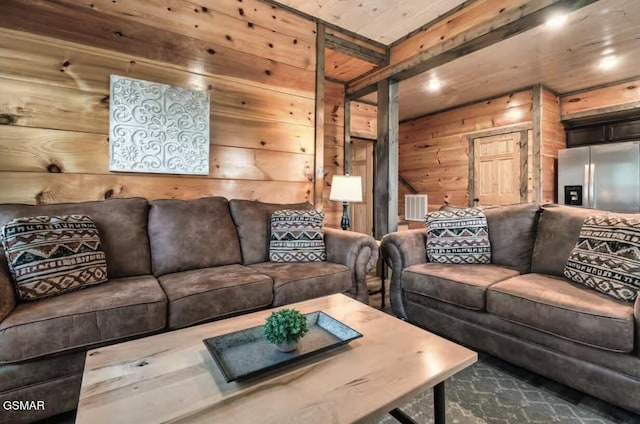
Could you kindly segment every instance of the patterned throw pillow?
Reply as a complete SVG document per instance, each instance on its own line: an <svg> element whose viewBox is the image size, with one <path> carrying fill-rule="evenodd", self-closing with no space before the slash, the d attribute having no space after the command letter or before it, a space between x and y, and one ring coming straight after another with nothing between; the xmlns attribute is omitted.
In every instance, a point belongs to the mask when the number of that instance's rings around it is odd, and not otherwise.
<svg viewBox="0 0 640 424"><path fill-rule="evenodd" d="M594 216L585 218L578 240L570 255L563 274L572 281L596 290L620 300L634 301L640 291L640 219L612 216Z"/></svg>
<svg viewBox="0 0 640 424"><path fill-rule="evenodd" d="M326 260L326 253L323 232L324 213L316 210L280 210L273 213L271 217L271 232L269 256L271 262L313 262Z"/></svg>
<svg viewBox="0 0 640 424"><path fill-rule="evenodd" d="M431 262L453 264L487 264L491 262L491 249L486 218L481 209L477 208L452 209L428 213L425 220L427 235L426 247L427 259Z"/></svg>
<svg viewBox="0 0 640 424"><path fill-rule="evenodd" d="M45 298L80 289L107 281L107 270L105 256L101 246L98 230L91 218L86 215L44 216L17 218L7 223L0 231L0 235L18 298L25 301Z"/></svg>

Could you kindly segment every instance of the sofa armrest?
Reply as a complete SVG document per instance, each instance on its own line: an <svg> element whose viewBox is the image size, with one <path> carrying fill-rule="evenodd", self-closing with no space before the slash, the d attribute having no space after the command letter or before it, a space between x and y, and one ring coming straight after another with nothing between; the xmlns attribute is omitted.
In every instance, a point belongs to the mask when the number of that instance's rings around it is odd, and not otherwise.
<svg viewBox="0 0 640 424"><path fill-rule="evenodd" d="M366 273L376 265L378 258L378 247L374 238L365 234L329 228L324 228L324 236L326 247L327 261L345 265L351 270L352 283L352 287L350 292L353 297L362 302L368 304L369 299Z"/></svg>
<svg viewBox="0 0 640 424"><path fill-rule="evenodd" d="M385 236L382 241L381 246L381 253L384 261L392 270L389 295L393 313L400 318L406 319L406 315L402 301L402 272L404 268L414 265L427 262L426 255L426 229L412 230L392 233Z"/></svg>
<svg viewBox="0 0 640 424"><path fill-rule="evenodd" d="M0 248L0 323L8 316L15 306L15 295L4 252Z"/></svg>

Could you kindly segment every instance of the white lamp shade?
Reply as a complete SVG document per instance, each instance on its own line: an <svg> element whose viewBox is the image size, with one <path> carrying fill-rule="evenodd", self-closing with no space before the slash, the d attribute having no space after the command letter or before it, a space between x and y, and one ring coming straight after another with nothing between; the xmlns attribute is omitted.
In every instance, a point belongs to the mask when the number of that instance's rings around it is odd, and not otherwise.
<svg viewBox="0 0 640 424"><path fill-rule="evenodd" d="M351 202L362 202L362 182L360 176L334 175L332 179L330 198L331 201Z"/></svg>

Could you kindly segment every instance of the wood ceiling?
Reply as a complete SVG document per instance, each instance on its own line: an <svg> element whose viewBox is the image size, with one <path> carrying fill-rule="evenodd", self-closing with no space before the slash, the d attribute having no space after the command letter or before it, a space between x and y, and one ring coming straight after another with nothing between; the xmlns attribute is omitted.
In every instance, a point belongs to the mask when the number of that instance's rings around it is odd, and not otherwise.
<svg viewBox="0 0 640 424"><path fill-rule="evenodd" d="M377 67L377 65L357 58L352 57L342 52L326 48L325 51L325 76L332 79L345 83L355 78L368 72Z"/></svg>
<svg viewBox="0 0 640 424"><path fill-rule="evenodd" d="M640 10L640 0L600 0L571 14L564 26L553 28L543 25L443 65L424 73L400 82L400 120L406 120L511 92L537 84L541 84L560 94L625 80L640 76ZM385 0L360 1L344 0L281 0L279 2L385 44L389 44L462 4L462 0L448 1L403 0L396 2ZM375 65L349 57L339 52L327 50L325 72L328 77L345 83L374 69ZM611 69L603 69L598 65L608 51L617 56L619 64ZM441 81L441 90L434 92L426 88L432 79ZM374 103L377 99L374 93L362 99Z"/></svg>
<svg viewBox="0 0 640 424"><path fill-rule="evenodd" d="M384 44L390 44L409 33L459 5L466 0L324 0L279 0L278 2L306 13Z"/></svg>
<svg viewBox="0 0 640 424"><path fill-rule="evenodd" d="M564 26L557 28L541 26L488 47L406 80L400 82L400 120L406 120L480 100L498 96L540 83L558 93L562 94L633 78L640 75L640 9L640 0L601 0L570 14ZM599 65L603 57L613 53L618 59L618 65L610 69L602 69ZM436 77L443 87L437 92L430 92L427 87L430 81ZM374 92L362 99L375 103L377 98Z"/></svg>
<svg viewBox="0 0 640 424"><path fill-rule="evenodd" d="M640 0L602 0L571 14L565 25L560 28L541 26L404 81L400 82L400 119L405 120L464 104L477 100L496 96L540 83L554 91L561 94L640 76ZM612 52L619 60L618 65L611 69L602 69L599 64L606 52ZM442 89L436 93L429 92L427 86L433 77L442 82Z"/></svg>

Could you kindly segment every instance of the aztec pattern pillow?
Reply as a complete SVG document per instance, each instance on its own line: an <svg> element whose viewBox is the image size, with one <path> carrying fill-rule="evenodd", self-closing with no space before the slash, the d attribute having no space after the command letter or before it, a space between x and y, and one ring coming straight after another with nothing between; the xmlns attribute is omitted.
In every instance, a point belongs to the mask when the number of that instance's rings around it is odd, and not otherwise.
<svg viewBox="0 0 640 424"><path fill-rule="evenodd" d="M274 212L271 217L271 232L269 258L271 262L313 262L326 260L326 254L323 231L324 212L314 210L280 210Z"/></svg>
<svg viewBox="0 0 640 424"><path fill-rule="evenodd" d="M18 298L25 301L45 298L76 290L107 281L107 271L105 255L101 248L98 230L91 218L86 215L44 216L17 218L4 225L0 231L0 235Z"/></svg>
<svg viewBox="0 0 640 424"><path fill-rule="evenodd" d="M594 215L586 218L581 229L578 241L570 255L564 270L564 275L572 281L596 290L620 300L634 301L640 291L640 219L612 216L600 216Z"/></svg>
<svg viewBox="0 0 640 424"><path fill-rule="evenodd" d="M487 264L491 262L491 249L486 218L481 209L477 208L452 209L428 213L425 218L427 234L426 248L428 261L436 263L459 264Z"/></svg>

